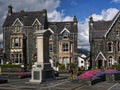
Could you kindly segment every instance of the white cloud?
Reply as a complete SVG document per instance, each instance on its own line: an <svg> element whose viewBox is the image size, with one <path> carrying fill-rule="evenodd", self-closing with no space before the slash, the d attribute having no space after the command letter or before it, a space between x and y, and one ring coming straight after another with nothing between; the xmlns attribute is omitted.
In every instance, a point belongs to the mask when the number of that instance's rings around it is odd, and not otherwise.
<svg viewBox="0 0 120 90"><path fill-rule="evenodd" d="M0 0L0 23L4 23L3 22L7 14L7 7L10 3L13 7L13 11L19 11L24 9L26 11L33 11L31 10L39 11L43 9L47 9L48 13L49 22L50 21L72 21L73 19L73 17L71 16L65 16L64 10L60 11L57 11L57 9L60 5L60 0L2 0L2 1ZM89 49L89 34L88 19L89 21L88 17L87 17L84 22L85 23L78 22L78 39L79 37L78 43L79 47L81 47ZM112 8L106 10L102 10L100 14L93 14L93 17L95 21L98 20L110 20L115 16L118 11L118 9ZM0 40L3 40L2 33L0 36ZM114 0L114 2L119 2L120 0Z"/></svg>
<svg viewBox="0 0 120 90"><path fill-rule="evenodd" d="M86 19L84 23L79 22L78 25L78 47L80 48L84 48L89 50L89 30L88 23L88 19Z"/></svg>
<svg viewBox="0 0 120 90"><path fill-rule="evenodd" d="M14 10L18 11L19 10L23 10L24 9L28 11L28 10L32 11L30 10L38 10L47 9L48 11L52 11L59 7L60 3L60 0L2 0L4 1L0 1L6 5L4 5L5 7L8 6L10 3L12 5Z"/></svg>
<svg viewBox="0 0 120 90"><path fill-rule="evenodd" d="M113 2L118 3L120 3L120 0L113 0Z"/></svg>
<svg viewBox="0 0 120 90"><path fill-rule="evenodd" d="M72 21L73 19L74 18L70 16L66 16L63 20L64 21Z"/></svg>
<svg viewBox="0 0 120 90"><path fill-rule="evenodd" d="M58 21L62 21L63 19L63 13L59 12L55 10L53 12L49 12L48 15L48 17L49 21L53 21L51 22Z"/></svg>
<svg viewBox="0 0 120 90"><path fill-rule="evenodd" d="M94 20L94 21L101 20L105 20L105 21L113 19L113 17L117 14L119 10L115 8L110 8L106 10L102 10L101 14L100 15L94 14L92 15Z"/></svg>

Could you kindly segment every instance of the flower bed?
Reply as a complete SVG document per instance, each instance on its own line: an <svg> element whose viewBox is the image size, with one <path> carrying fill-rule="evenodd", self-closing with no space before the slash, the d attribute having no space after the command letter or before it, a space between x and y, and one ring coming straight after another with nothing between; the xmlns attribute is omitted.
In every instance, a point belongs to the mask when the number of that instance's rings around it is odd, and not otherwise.
<svg viewBox="0 0 120 90"><path fill-rule="evenodd" d="M120 79L120 72L114 69L112 69L104 71L106 72L106 81L108 82L119 81Z"/></svg>
<svg viewBox="0 0 120 90"><path fill-rule="evenodd" d="M116 71L118 70L113 69L109 69L104 71L98 70L91 70L87 71L84 73L80 75L76 78L73 80L79 82L84 80L85 81L86 81L88 85L92 85L98 83L99 82L106 81L104 80L109 81L112 79L113 79L113 75L114 76L114 80L120 80L120 72Z"/></svg>
<svg viewBox="0 0 120 90"><path fill-rule="evenodd" d="M25 78L31 77L31 72L18 72L15 74L19 77L17 78L22 78L20 79Z"/></svg>

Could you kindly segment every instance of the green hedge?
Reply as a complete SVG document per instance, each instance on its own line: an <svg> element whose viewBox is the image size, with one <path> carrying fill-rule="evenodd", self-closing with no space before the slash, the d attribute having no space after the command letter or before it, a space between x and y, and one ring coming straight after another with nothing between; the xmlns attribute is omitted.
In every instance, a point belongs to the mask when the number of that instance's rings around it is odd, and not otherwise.
<svg viewBox="0 0 120 90"><path fill-rule="evenodd" d="M58 66L60 71L61 70L66 70L65 67L65 65L64 64L60 64Z"/></svg>
<svg viewBox="0 0 120 90"><path fill-rule="evenodd" d="M21 68L21 65L14 65L7 64L3 65L0 65L1 68Z"/></svg>
<svg viewBox="0 0 120 90"><path fill-rule="evenodd" d="M120 70L120 64L116 64L112 66L114 68L118 70L119 72Z"/></svg>

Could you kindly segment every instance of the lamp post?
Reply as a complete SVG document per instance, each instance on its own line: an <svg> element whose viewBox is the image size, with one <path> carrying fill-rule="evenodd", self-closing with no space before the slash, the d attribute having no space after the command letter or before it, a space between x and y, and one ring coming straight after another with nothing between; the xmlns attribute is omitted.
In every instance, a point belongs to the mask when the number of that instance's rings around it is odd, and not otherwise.
<svg viewBox="0 0 120 90"><path fill-rule="evenodd" d="M26 71L27 58L27 36L24 35L23 38L23 61L22 62L24 66L24 71Z"/></svg>

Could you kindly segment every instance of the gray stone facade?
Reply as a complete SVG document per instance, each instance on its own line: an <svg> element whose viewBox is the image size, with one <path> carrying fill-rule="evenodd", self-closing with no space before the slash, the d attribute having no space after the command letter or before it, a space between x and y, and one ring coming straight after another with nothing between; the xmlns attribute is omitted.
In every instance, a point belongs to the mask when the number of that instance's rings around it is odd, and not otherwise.
<svg viewBox="0 0 120 90"><path fill-rule="evenodd" d="M52 35L50 36L52 37L49 41L50 45L51 43L52 45L50 53L50 58L55 61L54 62L58 61L59 63L68 64L66 63L76 62L77 60L77 35L78 31L77 24L77 19L74 15L73 20L74 21L64 22L48 22L47 17L47 12L45 9L41 11L32 11L28 12L24 11L17 12L13 12L12 5L8 6L8 14L4 22L3 27L3 42L4 40L3 47L5 52L6 58L5 57L5 62L9 61L14 64L30 64L34 61L36 61L36 56L37 58L36 51L36 43L35 39L36 37L34 33L38 30L46 29L51 31ZM65 43L67 44L64 44Z"/></svg>
<svg viewBox="0 0 120 90"><path fill-rule="evenodd" d="M89 35L90 49L90 53L91 65L94 69L96 67L99 68L106 68L110 67L115 64L120 64L120 12L117 13L117 14L112 20L108 21L93 21L93 17L92 16L90 17L89 26Z"/></svg>

